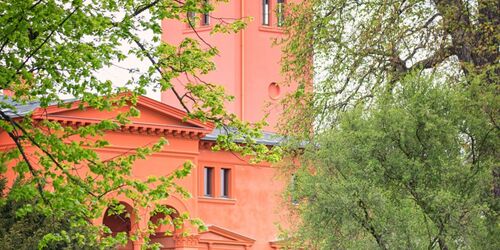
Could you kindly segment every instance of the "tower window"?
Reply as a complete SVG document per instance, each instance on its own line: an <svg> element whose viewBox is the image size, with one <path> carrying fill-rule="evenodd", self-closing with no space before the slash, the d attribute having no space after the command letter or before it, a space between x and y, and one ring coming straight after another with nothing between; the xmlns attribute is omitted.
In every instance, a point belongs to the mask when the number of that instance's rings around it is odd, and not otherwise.
<svg viewBox="0 0 500 250"><path fill-rule="evenodd" d="M205 167L204 170L204 196L213 197L213 168L211 167Z"/></svg>
<svg viewBox="0 0 500 250"><path fill-rule="evenodd" d="M297 205L299 203L298 200L297 190L298 188L297 178L296 174L292 174L291 179L290 186L290 190L291 202L293 205Z"/></svg>
<svg viewBox="0 0 500 250"><path fill-rule="evenodd" d="M204 3L205 12L203 14L202 20L202 24L203 26L207 26L210 25L210 14L207 9L208 9L209 1L210 0L205 0Z"/></svg>
<svg viewBox="0 0 500 250"><path fill-rule="evenodd" d="M263 21L262 19L262 24L268 26L269 24L269 11L270 7L269 4L269 0L262 0L262 15Z"/></svg>
<svg viewBox="0 0 500 250"><path fill-rule="evenodd" d="M284 22L284 17L285 13L284 7L285 9L285 0L277 0L276 17L277 15L277 26L279 27L283 26Z"/></svg>
<svg viewBox="0 0 500 250"><path fill-rule="evenodd" d="M187 15L188 27L195 27L196 25L196 13L191 11L187 12Z"/></svg>
<svg viewBox="0 0 500 250"><path fill-rule="evenodd" d="M221 183L220 190L220 196L226 198L230 196L229 188L230 182L230 169L221 168L220 175L220 185Z"/></svg>

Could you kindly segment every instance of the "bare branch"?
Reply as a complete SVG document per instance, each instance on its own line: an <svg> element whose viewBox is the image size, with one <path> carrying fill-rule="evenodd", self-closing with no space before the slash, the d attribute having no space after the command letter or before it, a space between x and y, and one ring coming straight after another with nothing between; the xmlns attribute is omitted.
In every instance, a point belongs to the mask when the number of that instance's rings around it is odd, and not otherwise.
<svg viewBox="0 0 500 250"><path fill-rule="evenodd" d="M212 46L202 37L201 36L196 29L194 25L190 19L191 18L187 18L188 22L188 23L190 27L194 32L199 39L206 45L211 49L214 49L214 47Z"/></svg>
<svg viewBox="0 0 500 250"><path fill-rule="evenodd" d="M448 47L443 47L438 50L432 55L424 59L419 61L412 65L409 69L409 71L411 71L415 69L427 69L432 68L436 66L444 61L448 58L453 55L453 50L451 46L446 46Z"/></svg>

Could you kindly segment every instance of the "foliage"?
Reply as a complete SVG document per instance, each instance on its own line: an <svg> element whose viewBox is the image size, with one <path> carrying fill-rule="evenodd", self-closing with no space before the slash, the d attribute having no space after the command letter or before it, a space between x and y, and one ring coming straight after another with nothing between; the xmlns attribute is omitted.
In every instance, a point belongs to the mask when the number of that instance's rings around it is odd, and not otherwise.
<svg viewBox="0 0 500 250"><path fill-rule="evenodd" d="M117 202L112 198L120 195L131 199L136 207L154 207L161 200L165 200L173 191L189 197L187 192L175 184L175 180L187 176L193 166L189 162L169 176L155 177L143 180L134 177L131 170L135 161L160 151L167 142L162 138L156 143L139 148L132 152L110 159L102 159L93 149L106 147L108 143L103 136L107 131L113 131L130 122L130 117L138 116L140 112L134 107L138 96L145 93L146 87L162 91L172 91L190 118L212 123L217 127L230 126L239 132L224 136L218 140L220 149L234 149L245 155L252 155L261 160L277 160L277 152L271 151L262 145L255 145L251 137L260 135L260 130L265 122L250 124L241 121L224 109L224 102L232 100L218 85L202 81L202 76L215 68L212 57L218 54L217 49L193 39L187 38L178 44L168 44L160 41L161 33L161 19L174 19L187 23L185 16L186 12L204 13L213 10L214 5L198 0L89 0L13 0L0 3L0 76L0 88L13 92L13 101L22 104L38 101L42 109L52 105L69 107L72 103L61 99L64 95L76 98L79 109L92 108L107 112L127 105L130 111L119 114L114 120L104 120L94 125L75 127L63 126L57 122L34 120L29 113L20 118L8 99L0 98L0 131L6 132L15 144L14 148L0 153L0 173L4 173L8 167L14 170L16 176L24 179L23 185L15 186L9 193L10 199L17 202L32 200L37 202L22 205L16 214L28 214L32 212L58 220L67 218L68 212L72 213L71 226L88 225L90 220L101 215L103 210ZM129 80L125 87L116 87L111 81L102 81L95 76L96 72L118 61L125 60L129 55L151 62L148 72ZM226 20L219 17L217 27L220 32L236 32L245 26L245 20ZM195 80L187 85L187 93L181 93L171 85L171 80L182 75ZM149 42L140 37L142 31L153 32L153 37ZM121 51L121 43L130 43L135 46L125 52ZM244 137L248 143L244 145L235 144L236 137ZM111 237L98 241L104 245L113 243ZM45 238L58 239L55 234Z"/></svg>
<svg viewBox="0 0 500 250"><path fill-rule="evenodd" d="M497 249L500 245L498 219L499 202L491 194L492 171L498 162L490 151L497 152L494 145L498 145L498 134L474 101L457 86L451 86L425 78L411 76L402 81L392 93L382 93L367 111L360 105L342 114L336 127L317 135L317 140L304 149L301 168L296 171L292 197L299 203L295 208L303 222L298 225L299 238L304 239L309 249L362 249L379 247L383 249L401 248L414 249L432 248L451 249L461 248L480 249Z"/></svg>
<svg viewBox="0 0 500 250"><path fill-rule="evenodd" d="M300 99L309 93L304 91L314 77L314 96L310 102L318 126L327 126L335 121L337 111L341 111L351 107L358 102L368 102L377 91L396 82L405 75L416 71L423 72L435 71L452 81L468 76L475 79L481 75L484 84L493 84L499 82L498 45L500 34L498 30L500 23L499 2L494 0L465 1L431 0L412 0L406 1L390 0L368 1L332 0L313 0L303 4L291 5L286 27L289 36L284 42L283 70L288 73L289 81L298 81L302 87L294 95ZM293 125L297 126L304 114L294 112L296 99L286 100L291 114L298 114L286 118L298 120Z"/></svg>
<svg viewBox="0 0 500 250"><path fill-rule="evenodd" d="M297 218L288 234L300 246L313 249L366 248L453 249L457 248L498 249L499 216L500 178L498 163L498 107L499 57L498 45L500 17L498 1L453 1L439 0L383 1L313 0L304 5L292 5L285 25L289 38L282 41L284 47L283 68L290 81L299 81L299 89L283 101L286 112L282 122L282 132L292 138L286 150L291 159L300 159L300 167L284 163L283 171L294 176L286 196L299 204L290 206Z"/></svg>
<svg viewBox="0 0 500 250"><path fill-rule="evenodd" d="M0 207L0 248L5 250L16 249L37 249L39 244L46 235L52 234L61 238L58 240L48 240L45 248L54 249L90 249L97 247L97 242L84 242L93 238L85 235L97 234L91 228L81 224L79 228L71 226L71 211L66 211L66 218L57 218L45 215L36 211L30 212L23 216L18 215L18 211L24 207L36 205L36 201L30 200L15 200L7 197L1 196L3 201ZM18 181L13 185L22 185L22 181ZM6 179L2 179L2 183L6 183ZM0 189L5 191L5 185Z"/></svg>

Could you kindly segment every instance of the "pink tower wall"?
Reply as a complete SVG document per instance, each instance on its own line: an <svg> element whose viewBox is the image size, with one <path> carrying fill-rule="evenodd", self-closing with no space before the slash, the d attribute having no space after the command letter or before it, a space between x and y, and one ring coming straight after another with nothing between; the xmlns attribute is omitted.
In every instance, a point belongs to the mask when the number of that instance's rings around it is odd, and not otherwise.
<svg viewBox="0 0 500 250"><path fill-rule="evenodd" d="M265 130L273 131L280 113L279 98L271 98L268 91L269 85L274 82L279 84L283 79L280 73L280 67L279 63L281 56L280 48L272 45L272 40L283 36L283 32L276 24L276 16L273 10L276 6L276 0L270 0L270 26L262 26L262 1L239 0L226 3L216 3L215 10L211 15L215 17L235 18L246 17L253 17L247 28L236 34L222 34L210 35L211 26L199 26L196 30L199 35L211 45L219 49L221 55L214 57L217 69L202 78L203 80L216 83L224 86L227 92L235 97L234 101L226 105L227 109L237 115L244 120L254 122L262 119L266 111L270 111L268 119L269 126ZM197 38L197 34L185 24L177 21L167 20L162 22L163 31L163 40L168 43L177 44L186 37ZM170 90L162 94L162 102L178 107L181 107ZM176 79L173 84L177 89L181 90L185 79ZM280 88L281 96L289 89L281 84ZM211 18L211 25L215 24L217 20Z"/></svg>

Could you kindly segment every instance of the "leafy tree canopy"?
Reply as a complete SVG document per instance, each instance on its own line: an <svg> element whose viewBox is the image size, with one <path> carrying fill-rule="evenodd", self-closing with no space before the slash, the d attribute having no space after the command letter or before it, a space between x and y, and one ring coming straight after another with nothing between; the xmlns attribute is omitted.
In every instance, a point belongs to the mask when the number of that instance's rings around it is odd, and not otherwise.
<svg viewBox="0 0 500 250"><path fill-rule="evenodd" d="M39 245L47 235L58 234L59 238L46 239L44 244L47 249L94 249L99 246L97 241L92 241L96 238L90 235L97 234L96 228L84 224L77 227L71 225L73 222L72 218L74 215L72 211L66 211L66 216L62 218L45 214L38 211L34 211L24 216L19 216L18 211L24 207L29 206L36 206L37 200L12 199L8 194L1 195L2 201L0 205L0 248L7 250L21 249L26 250L37 249ZM5 191L6 180L3 178L0 190ZM13 186L23 185L22 181L17 181Z"/></svg>
<svg viewBox="0 0 500 250"><path fill-rule="evenodd" d="M500 180L498 165L498 123L499 41L500 7L498 1L458 1L436 0L384 1L314 0L301 5L290 5L285 28L290 35L284 42L283 68L290 80L299 82L299 89L284 101L286 113L281 126L283 132L298 139L287 148L288 155L300 159L301 166L283 164L285 172L294 176L287 194L294 204L289 208L297 213L297 221L288 236L307 248L315 249L406 248L412 249L433 248L448 249L463 248L498 249Z"/></svg>
<svg viewBox="0 0 500 250"><path fill-rule="evenodd" d="M290 196L298 203L291 208L298 212L301 223L297 224L297 237L311 249L368 249L372 248L393 249L403 248L410 249L455 249L459 248L482 249L497 249L500 245L498 219L499 201L492 194L492 172L498 163L495 153L499 142L496 130L471 96L463 93L461 86L450 86L445 83L415 76L408 76L389 94L381 93L369 109L358 106L339 115L337 126L317 135L315 143L306 146L301 157L302 167L296 170L293 184L290 188Z"/></svg>
<svg viewBox="0 0 500 250"><path fill-rule="evenodd" d="M356 1L346 0L313 0L301 5L290 5L287 23L288 38L284 42L283 70L288 73L290 81L299 81L301 87L295 96L313 95L311 104L315 106L313 118L319 126L327 126L335 121L336 113L350 107L359 102L367 102L381 89L388 88L406 74L417 71L425 73L438 72L452 82L466 78L468 86L473 81L481 81L486 89L482 90L492 93L499 80L499 67L498 60L500 53L498 49L500 17L498 1L490 0L467 1L463 0ZM294 114L297 106L292 100L287 100L290 108L286 113ZM296 127L300 120L307 124L311 124L310 120L305 121L303 113L296 116ZM314 78L314 91L304 91L313 78ZM484 110L494 116L494 107ZM293 115L286 118L293 119Z"/></svg>
<svg viewBox="0 0 500 250"><path fill-rule="evenodd" d="M190 195L175 184L175 180L189 174L192 164L187 162L183 168L166 177L153 177L147 180L140 180L133 177L131 171L134 161L159 151L166 142L163 138L153 145L138 149L132 153L104 161L92 149L105 147L109 144L101 137L105 132L117 129L129 122L129 117L139 115L135 106L138 95L145 94L147 88L163 91L172 91L191 118L213 123L216 127L228 126L239 133L220 136L218 147L253 156L255 160L277 161L279 149L269 150L266 146L253 143L253 138L259 135L264 122L252 124L241 121L224 109L224 102L233 99L215 84L201 81L203 75L216 68L211 60L218 52L216 48L202 44L198 40L186 38L179 44L168 44L161 41L161 19L174 19L189 23L185 17L187 12L206 13L214 10L214 5L225 1L177 0L14 0L0 2L0 89L12 91L14 101L22 104L38 100L42 108L55 104L66 107L70 104L62 99L61 95L70 96L81 101L79 108L86 106L104 111L130 105L129 111L121 114L112 120L105 120L93 125L74 128L48 121L34 121L29 114L23 117L15 117L16 110L6 98L0 98L0 130L6 132L15 144L15 148L0 153L0 169L3 173L9 165L23 181L23 185L17 185L9 191L9 197L15 201L32 200L37 202L20 206L16 214L20 216L35 213L60 219L72 212L72 226L87 225L89 220L100 215L103 210L116 202L112 197L123 195L133 200L136 206L155 206L156 202L166 198L174 190L185 196ZM111 81L103 81L96 77L96 72L118 61L125 60L130 55L150 62L150 67L144 74L132 79L124 87L115 87ZM227 20L215 17L216 22L214 32L236 32L245 27L246 20ZM199 80L187 84L187 93L181 93L171 85L171 80L182 75ZM144 40L140 34L145 31L153 32L152 40ZM234 137L244 137L246 144L234 144ZM134 45L127 51L122 51L120 45L127 43ZM75 170L82 167L86 168L86 174L78 175ZM51 235L52 239L59 239L61 235ZM26 153L34 148L35 154ZM103 245L110 242L102 239Z"/></svg>

